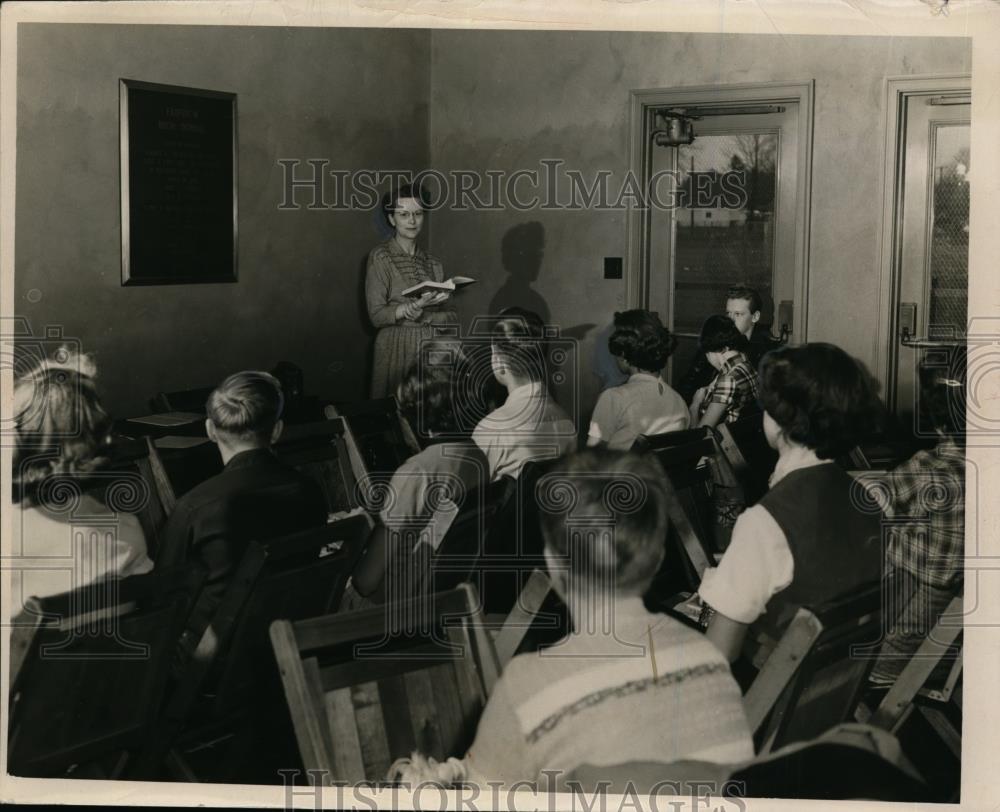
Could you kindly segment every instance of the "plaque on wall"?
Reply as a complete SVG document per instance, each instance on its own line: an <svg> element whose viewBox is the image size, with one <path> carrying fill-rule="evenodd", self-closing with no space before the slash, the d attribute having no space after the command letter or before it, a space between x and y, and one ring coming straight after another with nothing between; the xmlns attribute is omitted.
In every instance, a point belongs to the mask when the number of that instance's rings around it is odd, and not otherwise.
<svg viewBox="0 0 1000 812"><path fill-rule="evenodd" d="M122 285L150 285L231 282L237 281L237 126L236 94L120 79Z"/></svg>

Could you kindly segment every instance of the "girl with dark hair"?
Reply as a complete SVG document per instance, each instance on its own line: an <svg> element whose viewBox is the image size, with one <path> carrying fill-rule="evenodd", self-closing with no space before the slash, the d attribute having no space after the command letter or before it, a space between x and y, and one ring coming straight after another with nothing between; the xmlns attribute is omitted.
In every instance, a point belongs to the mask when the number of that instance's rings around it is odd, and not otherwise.
<svg viewBox="0 0 1000 812"><path fill-rule="evenodd" d="M354 609L412 596L398 593L399 588L416 583L413 568L423 566L429 559L420 554L436 547L441 538L433 538L439 530L435 519L459 508L466 497L489 481L487 462L482 453L461 428L463 422L456 413L454 365L446 362L439 364L413 364L396 390L400 409L424 448L401 465L384 491L379 517L362 560L355 569L345 594L343 607Z"/></svg>
<svg viewBox="0 0 1000 812"><path fill-rule="evenodd" d="M409 365L417 360L421 340L433 336L433 325L457 323L457 316L452 306L447 305L449 293L426 293L416 300L403 296L402 291L424 281L446 281L441 263L418 246L416 241L423 228L425 214L422 189L404 184L383 196L382 209L387 222L394 230L393 236L375 248L369 256L366 274L366 299L369 317L377 330L374 353L371 398L381 398L392 394Z"/></svg>
<svg viewBox="0 0 1000 812"><path fill-rule="evenodd" d="M138 574L151 570L145 536L137 517L99 499L95 486L100 482L87 478L108 464L112 420L99 401L94 378L96 371L89 359L60 350L62 362L45 362L15 383L13 411L16 434L13 471L15 505L12 528L18 552L13 568L11 614L16 616L29 596L49 597L110 577ZM103 485L114 485L116 480L103 477ZM112 495L117 489L108 486L104 491Z"/></svg>
<svg viewBox="0 0 1000 812"><path fill-rule="evenodd" d="M691 422L693 426L701 427L706 426L713 427L723 422L733 422L753 408L757 397L758 377L744 353L748 346L748 341L729 317L721 315L713 315L708 318L702 327L699 344L709 363L718 372L711 383L695 392L690 408Z"/></svg>
<svg viewBox="0 0 1000 812"><path fill-rule="evenodd" d="M699 591L700 599L711 608L708 633L732 662L739 655L748 626L761 618L759 629L766 640L777 641L799 607L839 596L881 578L880 512L866 508L854 480L833 461L875 430L882 411L872 380L858 362L833 345L818 343L777 349L762 358L760 385L766 438L779 455L767 495L737 518L730 544L717 568L706 570Z"/></svg>
<svg viewBox="0 0 1000 812"><path fill-rule="evenodd" d="M679 394L663 381L661 372L674 346L674 339L655 314L645 310L633 310L615 314L614 329L608 341L608 347L622 372L629 376L625 383L603 390L595 406L589 430L588 446L606 446L613 450L628 450L639 435L659 434L688 428L690 420L688 407Z"/></svg>

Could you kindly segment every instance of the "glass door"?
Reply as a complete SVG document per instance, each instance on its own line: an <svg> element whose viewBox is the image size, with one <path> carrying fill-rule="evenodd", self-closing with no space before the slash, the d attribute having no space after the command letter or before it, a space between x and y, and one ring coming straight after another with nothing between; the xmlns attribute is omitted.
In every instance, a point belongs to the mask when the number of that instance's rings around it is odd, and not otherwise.
<svg viewBox="0 0 1000 812"><path fill-rule="evenodd" d="M899 271L895 376L895 410L900 422L924 434L928 427L913 425L914 414L923 413L916 408L918 362L929 353L934 363L948 363L952 346L964 346L967 326L970 147L970 106L968 97L938 97L914 96L906 101L903 177L902 222Z"/></svg>
<svg viewBox="0 0 1000 812"><path fill-rule="evenodd" d="M777 336L784 326L790 340L796 340L793 306L795 295L795 230L797 175L797 103L773 113L715 115L694 121L695 139L692 144L673 147L651 147L651 176L657 202L669 201L673 204L654 206L649 221L650 301L679 340L670 365L672 381L683 375L697 353L697 338L705 317L725 311L726 290L735 283L756 288L765 302L761 323L770 326Z"/></svg>

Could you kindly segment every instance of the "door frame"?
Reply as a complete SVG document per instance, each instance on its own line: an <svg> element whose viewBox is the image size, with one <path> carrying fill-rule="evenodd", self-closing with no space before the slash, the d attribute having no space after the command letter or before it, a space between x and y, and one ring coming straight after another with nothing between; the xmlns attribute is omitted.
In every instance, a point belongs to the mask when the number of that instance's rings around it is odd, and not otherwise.
<svg viewBox="0 0 1000 812"><path fill-rule="evenodd" d="M810 245L811 183L815 80L801 82L766 82L632 90L630 94L630 137L628 163L629 176L644 186L649 174L651 146L645 129L650 109L669 106L718 105L745 105L798 103L798 139L795 227L795 253L794 338L796 343L807 341L808 331L808 293ZM649 239L650 209L630 207L626 213L627 241L625 263L625 299L627 308L648 308L650 286Z"/></svg>
<svg viewBox="0 0 1000 812"><path fill-rule="evenodd" d="M896 407L898 359L898 303L902 266L902 240L904 189L904 168L906 125L905 116L908 102L921 96L966 95L971 94L971 76L967 74L936 74L902 77L889 77L885 80L884 137L882 166L883 184L879 255L879 280L874 354L875 362L874 374L881 383L887 408L894 413Z"/></svg>

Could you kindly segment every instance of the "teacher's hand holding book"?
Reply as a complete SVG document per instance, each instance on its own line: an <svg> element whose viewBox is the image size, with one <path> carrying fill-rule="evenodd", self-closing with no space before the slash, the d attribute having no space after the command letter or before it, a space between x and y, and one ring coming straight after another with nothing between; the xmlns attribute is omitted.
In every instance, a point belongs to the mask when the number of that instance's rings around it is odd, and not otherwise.
<svg viewBox="0 0 1000 812"><path fill-rule="evenodd" d="M450 298L450 292L444 291L428 291L421 296L417 303L422 307L432 307L443 303Z"/></svg>
<svg viewBox="0 0 1000 812"><path fill-rule="evenodd" d="M418 299L399 305L396 310L396 315L397 321L402 320L407 320L414 321L419 320L423 312L424 308L435 306L447 301L450 297L450 293L446 292L437 292L429 291L420 296Z"/></svg>

